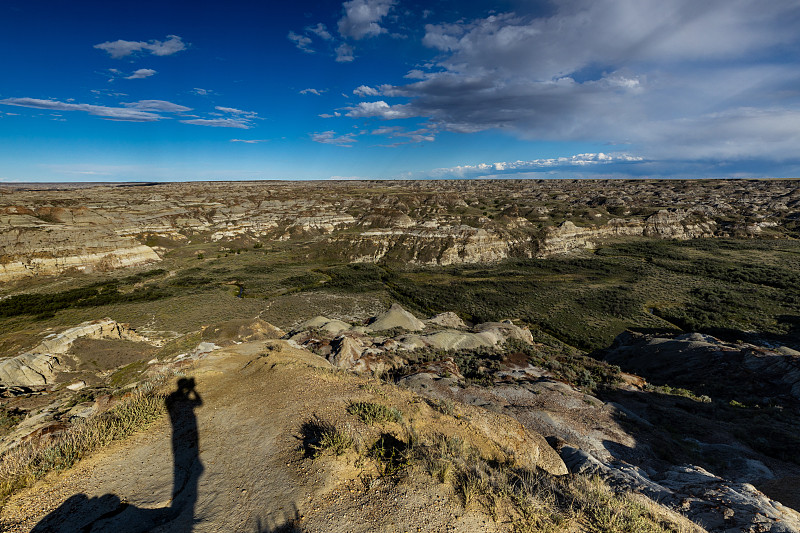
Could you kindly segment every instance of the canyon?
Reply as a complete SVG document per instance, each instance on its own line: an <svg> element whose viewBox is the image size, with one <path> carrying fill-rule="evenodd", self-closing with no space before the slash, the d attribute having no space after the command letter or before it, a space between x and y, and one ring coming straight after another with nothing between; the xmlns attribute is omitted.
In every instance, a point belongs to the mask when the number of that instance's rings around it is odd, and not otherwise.
<svg viewBox="0 0 800 533"><path fill-rule="evenodd" d="M800 195L796 182L789 180L737 181L710 180L665 182L609 180L539 181L423 182L262 182L77 186L64 190L0 184L0 281L89 269L101 271L158 262L165 252L188 243L229 242L234 247L262 240L314 243L312 255L353 262L395 261L426 266L496 262L511 257L544 257L592 247L609 239L627 236L673 239L793 235L800 218Z"/></svg>

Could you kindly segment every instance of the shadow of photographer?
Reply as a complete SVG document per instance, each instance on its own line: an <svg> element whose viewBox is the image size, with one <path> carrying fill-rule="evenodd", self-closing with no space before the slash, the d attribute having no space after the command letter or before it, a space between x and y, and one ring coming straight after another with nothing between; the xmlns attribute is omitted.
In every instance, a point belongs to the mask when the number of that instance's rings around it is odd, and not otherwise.
<svg viewBox="0 0 800 533"><path fill-rule="evenodd" d="M86 532L143 533L161 527L172 532L191 532L194 524L194 510L198 497L199 480L204 469L199 457L199 433L195 410L204 404L196 389L194 378L180 378L177 383L177 388L165 400L172 428L173 478L173 490L169 507L152 509L140 508L123 501L115 494L106 494L102 496L89 498L86 494L76 494L39 522L32 531L37 533L54 532Z"/></svg>

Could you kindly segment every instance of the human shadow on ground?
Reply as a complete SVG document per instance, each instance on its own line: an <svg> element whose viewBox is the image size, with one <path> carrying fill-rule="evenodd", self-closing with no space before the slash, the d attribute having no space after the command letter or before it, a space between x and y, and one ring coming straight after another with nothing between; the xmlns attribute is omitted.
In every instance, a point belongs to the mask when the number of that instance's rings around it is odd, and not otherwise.
<svg viewBox="0 0 800 533"><path fill-rule="evenodd" d="M177 384L177 389L166 398L165 402L172 426L173 476L173 491L169 507L152 509L140 508L123 501L115 494L106 494L102 496L89 498L86 494L76 494L39 522L33 529L34 533L56 532L63 533L73 532L88 533L112 532L117 533L143 533L159 528L173 532L186 533L191 532L194 524L194 510L198 495L199 479L203 471L203 466L199 458L199 437L197 419L194 410L204 404L196 390L194 378L181 378Z"/></svg>

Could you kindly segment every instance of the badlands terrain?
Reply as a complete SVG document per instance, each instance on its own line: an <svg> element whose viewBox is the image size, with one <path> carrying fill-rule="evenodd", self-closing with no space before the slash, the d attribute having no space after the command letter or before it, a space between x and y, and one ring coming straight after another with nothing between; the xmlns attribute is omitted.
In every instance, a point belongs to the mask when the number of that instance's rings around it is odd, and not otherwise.
<svg viewBox="0 0 800 533"><path fill-rule="evenodd" d="M6 531L800 531L800 182L792 180L640 180L503 181L249 182L0 186L0 529Z"/></svg>

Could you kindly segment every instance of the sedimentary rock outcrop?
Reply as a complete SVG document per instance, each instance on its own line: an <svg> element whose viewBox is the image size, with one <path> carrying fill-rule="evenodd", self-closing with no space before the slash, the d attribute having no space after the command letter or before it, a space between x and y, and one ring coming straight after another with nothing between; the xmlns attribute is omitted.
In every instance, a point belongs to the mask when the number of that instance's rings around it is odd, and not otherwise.
<svg viewBox="0 0 800 533"><path fill-rule="evenodd" d="M571 180L478 181L450 182L313 183L271 182L157 184L140 187L106 185L66 190L0 185L0 282L37 274L56 274L67 270L110 269L158 261L158 253L193 242L251 243L261 240L314 240L313 252L355 262L385 261L426 265L444 265L495 262L511 257L545 256L593 247L608 239L637 236L677 239L718 236L777 236L790 234L800 214L800 187L792 180L748 182L727 181Z"/></svg>
<svg viewBox="0 0 800 533"><path fill-rule="evenodd" d="M335 367L360 372L381 372L406 365L411 352L423 349L443 351L453 351L495 348L512 339L531 344L533 340L529 330L509 322L496 322L479 324L467 331L466 326L454 313L444 313L424 322L394 303L388 311L372 319L368 326L354 325L320 316L308 320L295 327L289 337L290 341L325 356ZM442 327L441 323L464 327L458 330L451 327ZM458 369L454 366L453 373L460 376ZM433 362L434 366L442 362Z"/></svg>
<svg viewBox="0 0 800 533"><path fill-rule="evenodd" d="M709 335L695 333L672 336L647 335L635 333L623 333L603 355L606 360L645 377L655 383L666 383L687 388L697 393L726 399L748 397L757 402L762 402L777 398L800 400L800 354L788 348L770 349L747 343L727 343Z"/></svg>
<svg viewBox="0 0 800 533"><path fill-rule="evenodd" d="M620 461L601 461L585 451L571 446L561 447L561 457L571 472L601 475L613 484L635 492L643 493L659 503L681 510L684 514L711 532L748 531L764 531L772 533L792 533L800 530L800 513L766 496L749 483L735 482L723 479L698 466L689 465L675 466L659 474L658 480L654 480L642 469Z"/></svg>
<svg viewBox="0 0 800 533"><path fill-rule="evenodd" d="M66 358L62 355L67 353L72 345L78 338L101 339L122 339L140 342L145 340L125 324L121 324L107 317L106 319L86 322L45 339L33 349L17 356L0 360L0 387L19 387L40 386L50 384L57 373L63 369L66 363Z"/></svg>
<svg viewBox="0 0 800 533"><path fill-rule="evenodd" d="M539 242L538 255L543 256L569 252L576 249L595 248L598 243L614 237L641 236L669 239L688 239L714 236L716 229L716 223L704 215L701 211L678 209L674 210L661 210L643 220L633 219L628 220L619 218L611 219L606 224L580 227L569 221L549 230L544 238Z"/></svg>

